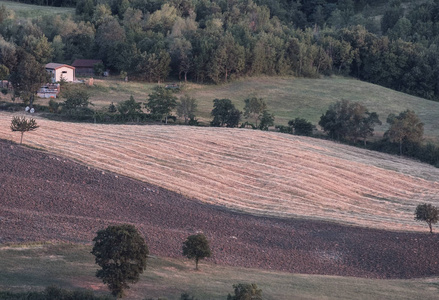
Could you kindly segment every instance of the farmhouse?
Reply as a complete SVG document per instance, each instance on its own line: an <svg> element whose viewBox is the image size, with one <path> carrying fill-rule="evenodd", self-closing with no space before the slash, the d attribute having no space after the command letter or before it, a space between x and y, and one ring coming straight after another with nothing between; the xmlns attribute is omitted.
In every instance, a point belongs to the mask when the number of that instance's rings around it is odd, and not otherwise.
<svg viewBox="0 0 439 300"><path fill-rule="evenodd" d="M62 80L69 82L73 82L75 79L75 67L70 66L65 64L52 63L48 63L45 67L46 69L50 74L52 83L59 82Z"/></svg>
<svg viewBox="0 0 439 300"><path fill-rule="evenodd" d="M76 59L72 64L76 69L76 74L79 76L93 76L94 74L94 66L97 64L103 64L102 60L84 59Z"/></svg>

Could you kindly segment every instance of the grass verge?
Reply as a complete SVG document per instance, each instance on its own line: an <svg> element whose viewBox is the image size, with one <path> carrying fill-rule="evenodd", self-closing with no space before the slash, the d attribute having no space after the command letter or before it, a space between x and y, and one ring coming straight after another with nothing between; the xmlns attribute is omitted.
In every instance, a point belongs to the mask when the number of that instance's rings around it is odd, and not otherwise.
<svg viewBox="0 0 439 300"><path fill-rule="evenodd" d="M344 99L364 104L370 110L378 113L384 125L375 127L377 134L381 134L387 129L386 118L391 113L397 114L406 109L414 110L425 125L425 136L439 142L439 125L436 112L439 111L439 103L406 94L376 85L349 78L337 77L329 77L318 79L297 78L289 77L255 77L241 79L227 84L219 85L202 85L191 83L185 84L181 92L175 95L179 97L187 93L198 100L198 111L197 116L203 123L209 123L211 119L210 113L213 107L213 99L229 98L240 111L244 108L244 100L249 97L257 97L262 98L266 101L268 108L275 116L275 124L287 125L288 121L300 117L317 124L322 114L328 109L329 105L339 100ZM87 88L91 95L90 101L94 104L94 109L107 109L112 102L116 104L129 99L132 94L137 102L147 103L148 95L156 84L135 82L124 82L115 78L107 79L96 79L93 87ZM38 103L45 104L48 100L41 99Z"/></svg>
<svg viewBox="0 0 439 300"><path fill-rule="evenodd" d="M374 280L346 277L324 276L293 274L263 270L238 268L215 265L208 262L200 262L201 271L194 271L194 262L185 260L151 257L146 270L138 283L133 285L126 295L128 299L144 299L150 297L165 297L170 300L179 299L181 293L186 292L200 299L226 299L228 293L232 292L232 285L240 282L255 283L263 290L264 299L270 300L295 299L397 299L437 299L439 284L439 278L416 279L410 280ZM84 289L92 290L98 295L109 295L108 289L94 276L97 267L94 263L94 258L90 253L91 245L64 244L43 244L5 246L0 245L0 263L3 267L0 276L0 290L17 292L41 290L50 285L54 285L65 289L80 290Z"/></svg>

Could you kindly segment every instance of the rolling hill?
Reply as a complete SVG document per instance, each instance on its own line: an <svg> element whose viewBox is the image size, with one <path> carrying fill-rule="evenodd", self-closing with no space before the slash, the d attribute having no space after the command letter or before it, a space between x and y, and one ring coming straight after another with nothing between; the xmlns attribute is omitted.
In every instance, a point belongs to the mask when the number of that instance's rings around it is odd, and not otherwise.
<svg viewBox="0 0 439 300"><path fill-rule="evenodd" d="M276 133L239 129L211 128L176 126L103 125L89 124L61 123L38 118L41 128L34 132L25 134L24 140L29 146L39 148L74 159L88 165L145 181L202 201L237 211L249 212L257 215L325 220L346 224L392 230L426 231L426 225L413 221L413 213L416 205L426 202L439 206L439 169L406 159L338 144L333 142ZM11 132L9 126L12 114L0 113L0 137L18 141L19 135Z"/></svg>
<svg viewBox="0 0 439 300"><path fill-rule="evenodd" d="M179 97L186 94L198 100L198 112L196 116L204 123L209 123L212 118L210 114L213 107L213 99L227 98L232 100L238 109L242 110L244 106L244 100L249 97L263 98L267 104L268 110L275 114L275 124L287 125L288 121L297 117L304 118L316 125L322 114L328 109L329 105L339 100L344 99L364 104L371 111L377 112L383 124L375 128L378 135L382 134L389 127L385 120L390 113L398 114L407 109L414 110L425 125L425 137L439 142L439 124L437 120L437 111L439 111L439 103L399 92L373 84L349 78L339 77L328 77L317 79L286 77L254 77L237 80L223 85L205 85L190 83L184 84L182 92L175 94ZM88 87L87 91L91 94L90 101L95 105L93 109L107 109L112 102L116 104L129 99L132 94L137 102L145 103L151 90L157 84L137 82L124 82L118 79L112 78L110 79L94 79L94 87ZM48 100L39 99L37 103L47 104ZM9 96L2 98L8 100Z"/></svg>

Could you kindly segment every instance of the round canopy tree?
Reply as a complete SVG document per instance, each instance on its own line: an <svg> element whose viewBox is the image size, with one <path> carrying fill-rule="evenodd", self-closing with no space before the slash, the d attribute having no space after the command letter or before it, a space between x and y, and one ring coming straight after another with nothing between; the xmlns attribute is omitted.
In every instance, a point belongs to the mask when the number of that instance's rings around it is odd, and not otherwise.
<svg viewBox="0 0 439 300"><path fill-rule="evenodd" d="M20 117L16 116L12 119L10 127L12 131L17 131L21 132L21 135L20 144L22 144L22 141L24 132L32 131L36 130L39 126L36 122L35 119L31 118L29 120L24 117Z"/></svg>
<svg viewBox="0 0 439 300"><path fill-rule="evenodd" d="M95 262L102 268L96 272L96 276L102 279L105 285L107 284L113 295L119 298L123 297L124 290L129 288L128 283L135 283L139 280L139 276L146 267L147 257L149 251L144 239L133 225L123 224L125 225L110 226L103 230L98 231L97 236L92 240L95 244L91 253L95 256Z"/></svg>
<svg viewBox="0 0 439 300"><path fill-rule="evenodd" d="M208 240L203 234L190 235L183 244L183 255L191 259L195 259L196 265L196 270L198 270L198 264L199 260L211 256L211 252Z"/></svg>
<svg viewBox="0 0 439 300"><path fill-rule="evenodd" d="M432 231L432 224L436 224L439 220L438 209L434 206L430 204L421 204L416 207L415 214L415 220L418 221L424 221L428 224L430 231L430 233L434 233Z"/></svg>

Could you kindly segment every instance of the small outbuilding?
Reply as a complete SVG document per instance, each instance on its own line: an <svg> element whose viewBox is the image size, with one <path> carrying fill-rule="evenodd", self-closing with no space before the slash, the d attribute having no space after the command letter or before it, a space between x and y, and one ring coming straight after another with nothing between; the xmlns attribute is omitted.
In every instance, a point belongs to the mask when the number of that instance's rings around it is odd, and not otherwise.
<svg viewBox="0 0 439 300"><path fill-rule="evenodd" d="M52 83L59 82L63 80L67 82L71 82L75 81L75 67L69 65L56 63L47 63L45 67L46 69L49 73L51 77L51 81Z"/></svg>
<svg viewBox="0 0 439 300"><path fill-rule="evenodd" d="M76 59L71 65L75 67L77 76L93 76L95 72L94 67L97 64L103 64L102 60L88 59Z"/></svg>

